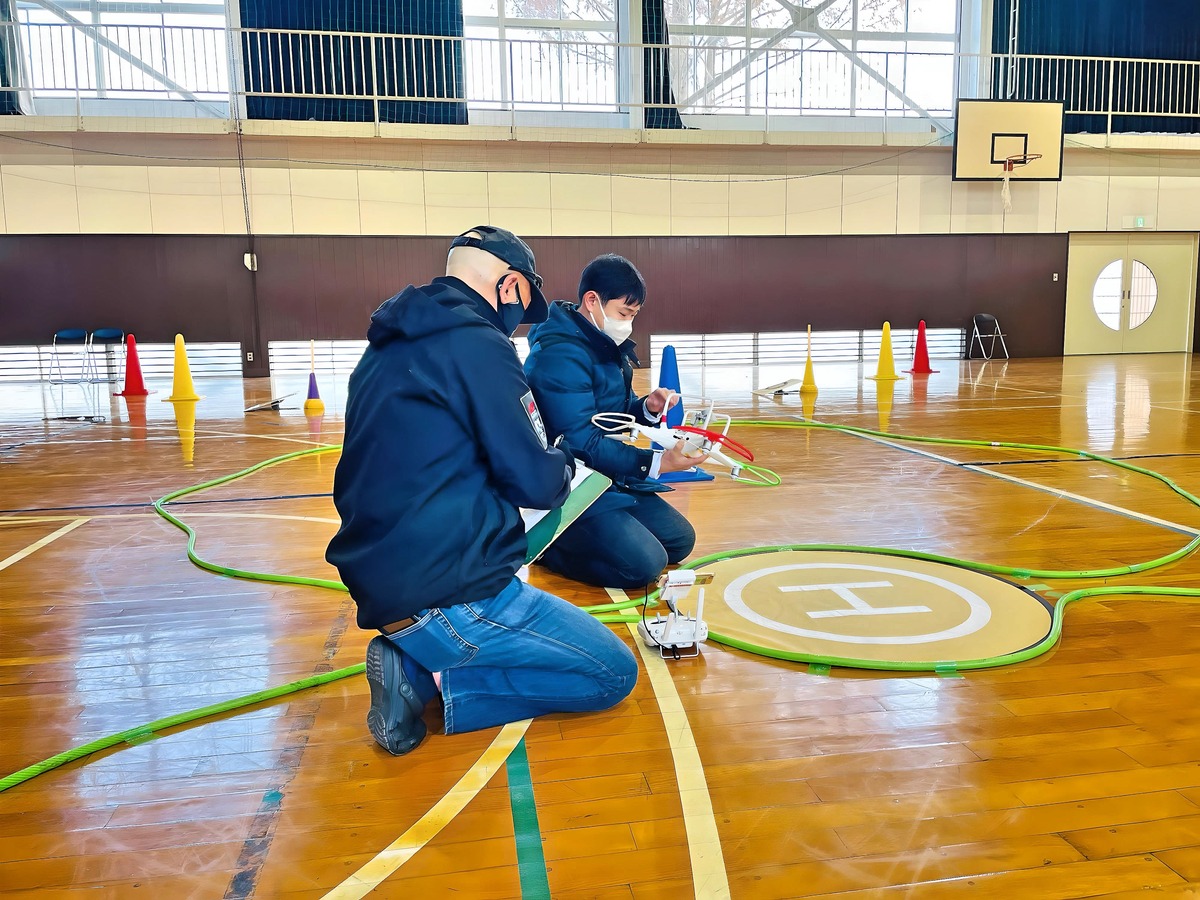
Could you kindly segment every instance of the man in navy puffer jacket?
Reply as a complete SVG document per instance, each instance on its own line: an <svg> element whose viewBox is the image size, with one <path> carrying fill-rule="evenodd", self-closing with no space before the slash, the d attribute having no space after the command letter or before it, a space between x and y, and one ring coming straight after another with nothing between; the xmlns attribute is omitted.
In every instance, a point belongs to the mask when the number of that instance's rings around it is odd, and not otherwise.
<svg viewBox="0 0 1200 900"><path fill-rule="evenodd" d="M344 443L332 491L342 523L326 552L357 605L359 627L383 632L368 644L366 672L372 695L366 724L377 743L396 756L416 748L427 732L421 716L426 703L441 694L446 733L469 731L552 712L606 709L627 696L636 681L637 665L632 653L612 631L572 604L529 586L518 577L528 548L519 508L550 509L560 506L568 495L575 464L569 450L551 445L509 337L520 323L543 321L547 311L531 249L510 231L481 225L452 241L446 275L423 287L410 286L381 305L372 316L366 351L350 378Z"/></svg>
<svg viewBox="0 0 1200 900"><path fill-rule="evenodd" d="M655 424L678 398L662 387L639 399L631 389L634 342L630 338L632 324L645 299L645 282L629 260L611 253L591 261L580 277L578 306L559 300L550 306L547 320L531 329L525 373L550 431L564 436L575 454L592 468L610 477L614 484L545 551L542 564L568 578L595 585L638 590L657 578L666 565L681 562L693 549L696 535L688 520L658 495L671 489L655 480L659 474L684 470L703 462L706 456L685 457L682 442L659 452L610 439L591 419L597 412L631 413L640 424Z"/></svg>

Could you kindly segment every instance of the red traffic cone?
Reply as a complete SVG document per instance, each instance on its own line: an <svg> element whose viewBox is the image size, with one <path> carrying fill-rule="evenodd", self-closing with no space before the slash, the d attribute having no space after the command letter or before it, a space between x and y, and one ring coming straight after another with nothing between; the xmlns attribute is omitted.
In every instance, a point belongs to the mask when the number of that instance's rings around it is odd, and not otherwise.
<svg viewBox="0 0 1200 900"><path fill-rule="evenodd" d="M931 370L928 353L925 320L919 322L917 339L914 356L913 366L907 371L913 374L930 374L940 370Z"/></svg>
<svg viewBox="0 0 1200 900"><path fill-rule="evenodd" d="M124 390L115 396L132 397L143 397L149 394L145 386L138 356L135 337L133 334L126 334L126 365Z"/></svg>

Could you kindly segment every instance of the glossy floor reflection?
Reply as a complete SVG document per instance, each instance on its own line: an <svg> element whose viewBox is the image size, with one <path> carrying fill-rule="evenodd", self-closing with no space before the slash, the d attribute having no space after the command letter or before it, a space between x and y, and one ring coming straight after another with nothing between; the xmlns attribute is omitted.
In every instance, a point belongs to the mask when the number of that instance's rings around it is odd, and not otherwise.
<svg viewBox="0 0 1200 900"><path fill-rule="evenodd" d="M1200 880L1200 605L1119 596L1072 606L1057 648L1017 667L945 674L820 671L715 645L667 668L695 742L721 851L715 859L733 898L1002 896L1085 897L1149 891L1188 897ZM217 577L187 562L184 535L152 513L153 499L284 453L341 441L345 375L320 378L324 417L303 416L304 376L272 380L196 379L202 399L191 408L165 402L168 384L140 403L109 396L109 387L5 385L0 420L0 705L5 715L0 776L82 743L179 712L361 662L366 642L345 594ZM0 897L325 897L420 819L475 765L498 732L430 738L413 755L395 760L376 748L365 730L366 683L356 677L118 746L0 793ZM1029 568L1082 569L1129 564L1170 553L1200 532L1200 510L1153 480L1072 455L904 442L887 436L737 427L733 433L784 479L777 489L717 481L681 487L669 497L698 528L696 555L760 545L819 542L893 547ZM993 361L933 360L934 375L876 383L873 363L817 364L817 396L756 397L751 390L802 375L802 366L684 368L685 403L708 399L736 418L807 420L913 435L1071 447L1132 461L1200 494L1200 408L1191 355ZM608 713L535 720L525 739L552 897L647 898L720 895L713 873L696 889L697 859L688 846L689 824L671 740L648 669L629 700ZM322 553L338 522L329 495L337 454L299 459L179 502L175 510L198 530L198 552L222 565L334 579ZM498 770L468 805L370 895L381 897L521 897L507 775ZM1200 562L1191 557L1157 570L1103 580L1103 584L1200 586ZM607 595L534 569L534 583L581 603L603 602ZM1101 579L1032 583L1049 600ZM242 411L289 392L280 410Z"/></svg>

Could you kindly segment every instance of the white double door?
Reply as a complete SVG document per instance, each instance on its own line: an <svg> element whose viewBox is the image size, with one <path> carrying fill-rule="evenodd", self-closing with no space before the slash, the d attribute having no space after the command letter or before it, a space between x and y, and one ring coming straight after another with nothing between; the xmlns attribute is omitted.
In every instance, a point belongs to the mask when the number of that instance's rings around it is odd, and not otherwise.
<svg viewBox="0 0 1200 900"><path fill-rule="evenodd" d="M1191 352L1197 275L1197 236L1193 234L1151 233L1071 234L1067 271L1067 297L1063 355L1165 352Z"/></svg>

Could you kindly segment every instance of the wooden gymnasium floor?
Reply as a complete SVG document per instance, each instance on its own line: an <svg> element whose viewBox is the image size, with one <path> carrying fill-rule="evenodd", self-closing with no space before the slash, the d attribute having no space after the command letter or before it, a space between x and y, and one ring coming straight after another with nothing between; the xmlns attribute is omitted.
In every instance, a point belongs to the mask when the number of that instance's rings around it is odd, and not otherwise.
<svg viewBox="0 0 1200 900"><path fill-rule="evenodd" d="M827 675L710 644L699 659L644 669L633 697L608 713L537 719L524 738L547 882L554 899L606 898L991 897L1197 896L1200 859L1200 606L1127 597L1073 605L1059 647L1032 662L953 677L834 670ZM147 504L171 490L220 476L281 453L339 440L344 382L321 385L329 409L318 433L296 409L242 415L243 406L269 396L266 381L203 381L191 465L160 382L144 427L131 424L123 401L100 400L105 424L41 420L85 407L81 389L6 386L0 422L0 666L1 776L75 746L164 717L362 661L369 634L358 631L344 594L215 576L187 562L183 534L155 516ZM486 752L501 730L450 737L434 734L410 757L387 757L364 730L368 693L360 675L128 743L53 770L0 793L0 897L305 898L361 896L346 885L379 882L371 897L522 897L509 767ZM699 531L697 553L785 542L835 542L913 548L979 560L1053 568L1114 565L1161 556L1189 538L1144 517L1200 530L1200 511L1154 482L1077 458L1020 457L997 449L924 447L912 452L847 434L742 429L736 432L785 482L766 490L720 480L672 495ZM939 374L897 384L889 422L892 432L1064 445L1134 459L1200 493L1200 386L1189 355L998 362L935 361ZM225 566L336 578L322 556L336 519L329 495L335 454L275 467L176 507L199 530L199 552ZM685 393L703 393L734 414L787 417L801 413L799 398L752 399L749 387L800 375L800 367L767 371L722 367L683 372ZM875 428L880 422L871 367L817 365L817 420ZM1108 583L1200 586L1200 558ZM584 604L608 598L535 569L533 582ZM526 872L525 896L537 896L538 871ZM1078 496L1125 509L1128 514L1083 504ZM953 464L978 463L1007 481ZM304 391L303 377L275 387Z"/></svg>

